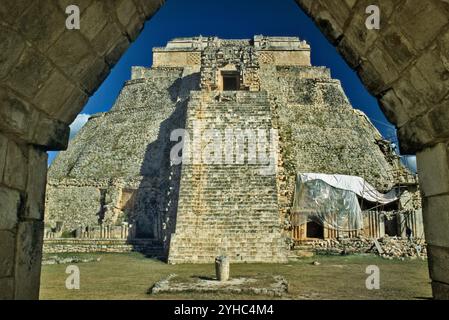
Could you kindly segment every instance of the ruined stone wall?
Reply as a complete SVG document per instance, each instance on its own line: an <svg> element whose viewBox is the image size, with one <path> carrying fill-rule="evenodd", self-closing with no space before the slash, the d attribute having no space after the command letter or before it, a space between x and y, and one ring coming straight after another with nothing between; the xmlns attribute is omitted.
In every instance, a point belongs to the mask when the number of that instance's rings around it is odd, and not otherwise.
<svg viewBox="0 0 449 320"><path fill-rule="evenodd" d="M119 253L140 252L152 256L159 256L163 254L163 249L158 242L156 243L150 240L134 240L130 241L126 240L113 240L109 239L107 240L85 239L45 239L43 247L43 252L47 254L68 253L95 253L99 252L106 253Z"/></svg>
<svg viewBox="0 0 449 320"><path fill-rule="evenodd" d="M261 87L269 92L275 126L279 129L281 154L278 179L281 209L281 216L286 215L292 203L296 173L301 172L317 172L321 173L354 175L363 177L380 191L388 191L399 181L397 172L406 172L405 168L400 165L398 158L391 150L384 151L380 144L385 142L381 135L362 112L353 108L350 104L343 90L339 81L331 78L329 70L321 67L275 66L264 66L260 71Z"/></svg>

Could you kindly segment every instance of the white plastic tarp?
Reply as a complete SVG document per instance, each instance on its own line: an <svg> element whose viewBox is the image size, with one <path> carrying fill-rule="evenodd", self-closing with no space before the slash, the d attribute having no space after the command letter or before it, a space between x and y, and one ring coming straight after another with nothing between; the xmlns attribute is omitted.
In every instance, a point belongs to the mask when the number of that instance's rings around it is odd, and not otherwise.
<svg viewBox="0 0 449 320"><path fill-rule="evenodd" d="M363 228L363 219L361 209L358 202L357 195L351 191L335 188L321 180L318 179L305 182L298 180L296 185L292 210L291 221L292 225L297 226L313 221L321 225L326 228L343 231L359 230Z"/></svg>
<svg viewBox="0 0 449 320"><path fill-rule="evenodd" d="M322 174L316 173L299 173L297 176L291 219L292 225L301 225L308 222L313 221L327 228L342 231L350 231L363 229L363 220L362 211L359 204L357 196L361 197L370 202L382 204L387 204L398 200L396 189L384 195L379 192L362 178L355 176Z"/></svg>
<svg viewBox="0 0 449 320"><path fill-rule="evenodd" d="M304 183L314 180L320 180L335 188L354 192L354 193L368 201L381 204L387 204L398 200L397 191L395 189L385 194L379 192L370 184L360 177L356 176L314 173L299 173L297 179Z"/></svg>

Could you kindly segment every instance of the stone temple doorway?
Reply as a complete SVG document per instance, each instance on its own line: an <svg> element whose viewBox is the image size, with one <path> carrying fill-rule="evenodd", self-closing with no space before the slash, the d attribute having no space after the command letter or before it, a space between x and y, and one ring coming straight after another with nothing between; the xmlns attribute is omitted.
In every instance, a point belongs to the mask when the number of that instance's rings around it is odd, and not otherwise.
<svg viewBox="0 0 449 320"><path fill-rule="evenodd" d="M223 91L235 91L239 90L240 81L240 77L238 72L234 71L223 71L221 72L223 87Z"/></svg>
<svg viewBox="0 0 449 320"><path fill-rule="evenodd" d="M307 223L306 230L306 235L308 239L324 239L324 230L323 226L316 222L312 221L311 221Z"/></svg>

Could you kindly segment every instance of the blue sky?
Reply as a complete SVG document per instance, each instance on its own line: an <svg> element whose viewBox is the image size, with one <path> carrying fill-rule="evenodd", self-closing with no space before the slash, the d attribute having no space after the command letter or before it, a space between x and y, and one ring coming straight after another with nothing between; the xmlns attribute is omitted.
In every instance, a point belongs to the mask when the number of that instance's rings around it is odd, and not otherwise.
<svg viewBox="0 0 449 320"><path fill-rule="evenodd" d="M297 36L309 43L312 49L312 64L318 66L326 66L330 68L333 78L341 80L343 87L353 106L364 111L384 136L394 141L396 139L394 127L387 121L374 98L367 92L354 72L347 65L334 48L325 38L313 23L299 8L293 0L225 0L215 1L193 0L168 0L155 16L145 24L145 28L139 37L130 47L114 68L109 76L89 101L80 115L72 126L73 135L87 119L89 114L107 111L111 108L125 81L129 79L131 67L136 65L150 67L152 63L152 48L158 46L164 46L171 38L202 35L207 36L217 36L223 38L252 38L256 33L270 36ZM49 162L54 158L55 153L50 153Z"/></svg>

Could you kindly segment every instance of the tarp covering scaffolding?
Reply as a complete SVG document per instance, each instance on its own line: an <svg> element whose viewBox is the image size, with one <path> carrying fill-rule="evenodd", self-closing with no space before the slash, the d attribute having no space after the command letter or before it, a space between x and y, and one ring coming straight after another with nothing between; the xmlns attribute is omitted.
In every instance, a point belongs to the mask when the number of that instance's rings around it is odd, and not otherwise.
<svg viewBox="0 0 449 320"><path fill-rule="evenodd" d="M363 229L363 218L362 213L357 196L374 203L387 204L398 200L396 189L384 195L378 191L361 177L341 175L332 175L312 173L301 173L297 175L293 206L292 209L292 225L301 225L311 221L318 223L326 228L342 231L353 231Z"/></svg>

